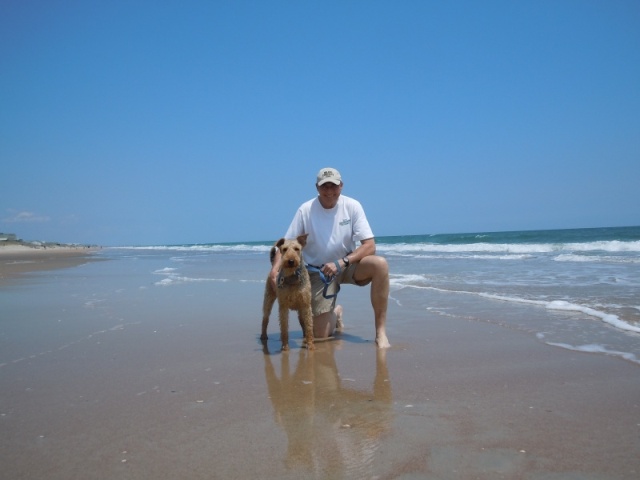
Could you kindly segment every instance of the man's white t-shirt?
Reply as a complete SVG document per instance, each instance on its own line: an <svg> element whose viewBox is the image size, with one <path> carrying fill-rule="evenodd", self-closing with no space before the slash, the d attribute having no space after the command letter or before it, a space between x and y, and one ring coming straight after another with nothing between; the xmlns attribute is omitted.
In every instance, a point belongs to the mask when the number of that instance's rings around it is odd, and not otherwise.
<svg viewBox="0 0 640 480"><path fill-rule="evenodd" d="M324 209L317 197L302 204L296 213L292 222L285 235L285 239L295 239L298 235L308 234L307 243L303 250L304 257L307 264L318 266L338 260L356 249L356 243L374 237L361 204L356 200L341 194L336 205L330 209Z"/></svg>

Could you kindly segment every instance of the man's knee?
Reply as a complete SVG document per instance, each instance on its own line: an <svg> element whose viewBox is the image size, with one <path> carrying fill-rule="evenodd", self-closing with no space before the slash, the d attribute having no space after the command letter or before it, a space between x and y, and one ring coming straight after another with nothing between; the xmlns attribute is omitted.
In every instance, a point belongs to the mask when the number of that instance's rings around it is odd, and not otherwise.
<svg viewBox="0 0 640 480"><path fill-rule="evenodd" d="M372 281L374 278L387 277L389 270L388 264L385 258L377 255L374 255L363 258L353 276L357 284L361 285L365 285Z"/></svg>
<svg viewBox="0 0 640 480"><path fill-rule="evenodd" d="M325 338L333 335L334 329L335 331L337 317L333 311L330 311L314 316L314 338Z"/></svg>
<svg viewBox="0 0 640 480"><path fill-rule="evenodd" d="M376 263L377 273L385 275L388 274L389 269L387 261L384 257L378 256L374 256L375 258Z"/></svg>

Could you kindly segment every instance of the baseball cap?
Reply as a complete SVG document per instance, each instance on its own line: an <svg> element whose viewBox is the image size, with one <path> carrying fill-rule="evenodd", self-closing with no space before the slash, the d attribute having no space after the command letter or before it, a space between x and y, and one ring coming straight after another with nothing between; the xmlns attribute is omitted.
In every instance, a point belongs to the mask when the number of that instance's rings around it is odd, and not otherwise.
<svg viewBox="0 0 640 480"><path fill-rule="evenodd" d="M319 186L323 185L324 183L331 182L339 186L341 182L341 176L338 170L331 168L323 168L318 172L316 185Z"/></svg>

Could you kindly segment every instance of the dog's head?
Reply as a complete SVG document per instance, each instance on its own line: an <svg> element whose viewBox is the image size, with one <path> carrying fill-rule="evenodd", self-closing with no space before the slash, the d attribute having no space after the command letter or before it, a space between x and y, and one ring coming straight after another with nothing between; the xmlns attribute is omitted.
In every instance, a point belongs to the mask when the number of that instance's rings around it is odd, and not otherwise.
<svg viewBox="0 0 640 480"><path fill-rule="evenodd" d="M287 240L282 238L276 242L275 246L280 250L281 256L281 269L298 269L302 263L302 250L306 244L308 234L297 236L296 240Z"/></svg>
<svg viewBox="0 0 640 480"><path fill-rule="evenodd" d="M304 234L297 237L295 241L292 240L288 243L294 243L296 240L298 244L299 243L301 250L306 245L308 234ZM282 245L284 245L288 241L284 238L280 238L276 243L275 246L281 250L282 253Z"/></svg>

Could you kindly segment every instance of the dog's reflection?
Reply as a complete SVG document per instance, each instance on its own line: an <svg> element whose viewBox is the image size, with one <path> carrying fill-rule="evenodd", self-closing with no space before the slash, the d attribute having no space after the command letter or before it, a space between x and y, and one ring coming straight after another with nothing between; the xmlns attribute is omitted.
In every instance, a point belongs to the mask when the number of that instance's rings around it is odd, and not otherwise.
<svg viewBox="0 0 640 480"><path fill-rule="evenodd" d="M361 476L371 470L382 437L391 424L391 386L386 364L386 349L371 349L372 361L375 361L375 374L371 387L365 387L362 379L344 379L339 375L334 353L342 342L338 340L321 344L313 354L301 349L293 372L290 364L294 361L294 353L280 355L281 371L279 379L265 345L265 376L277 423L283 427L288 439L288 445L285 461L287 467L300 467L314 471L326 478L336 475Z"/></svg>

